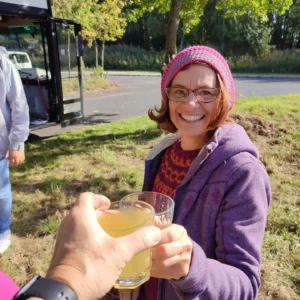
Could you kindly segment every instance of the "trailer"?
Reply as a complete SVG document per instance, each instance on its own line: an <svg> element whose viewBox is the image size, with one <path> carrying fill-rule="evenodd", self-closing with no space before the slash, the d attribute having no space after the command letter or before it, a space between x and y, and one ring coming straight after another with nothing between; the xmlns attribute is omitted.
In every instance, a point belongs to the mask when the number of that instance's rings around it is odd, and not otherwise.
<svg viewBox="0 0 300 300"><path fill-rule="evenodd" d="M5 0L0 2L0 46L4 46L9 53L9 57L18 69L24 88L28 103L30 116L30 127L31 131L59 123L62 127L82 121L84 116L83 107L82 66L83 45L81 33L81 25L71 20L53 18L49 0Z"/></svg>

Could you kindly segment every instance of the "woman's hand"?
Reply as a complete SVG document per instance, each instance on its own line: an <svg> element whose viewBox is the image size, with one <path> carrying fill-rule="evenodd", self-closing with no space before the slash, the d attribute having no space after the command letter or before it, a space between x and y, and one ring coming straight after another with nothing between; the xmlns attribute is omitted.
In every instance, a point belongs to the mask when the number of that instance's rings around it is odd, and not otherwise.
<svg viewBox="0 0 300 300"><path fill-rule="evenodd" d="M189 273L190 264L192 257L193 246L185 228L182 226L176 224L172 224L172 225L162 230L162 238L160 242L156 246L152 248L152 260L151 277L161 278L166 279L179 279L185 276Z"/></svg>

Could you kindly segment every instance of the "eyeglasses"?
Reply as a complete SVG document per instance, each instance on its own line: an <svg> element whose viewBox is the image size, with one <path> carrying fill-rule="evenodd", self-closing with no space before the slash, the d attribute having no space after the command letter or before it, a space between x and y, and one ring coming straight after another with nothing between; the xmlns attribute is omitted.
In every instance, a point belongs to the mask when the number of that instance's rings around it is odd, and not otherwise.
<svg viewBox="0 0 300 300"><path fill-rule="evenodd" d="M197 100L198 102L209 103L215 101L216 97L219 95L220 89L216 88L200 88L193 90L191 90L179 87L170 87L165 89L165 91L169 99L169 100L177 102L185 102L189 96L190 92L192 92Z"/></svg>

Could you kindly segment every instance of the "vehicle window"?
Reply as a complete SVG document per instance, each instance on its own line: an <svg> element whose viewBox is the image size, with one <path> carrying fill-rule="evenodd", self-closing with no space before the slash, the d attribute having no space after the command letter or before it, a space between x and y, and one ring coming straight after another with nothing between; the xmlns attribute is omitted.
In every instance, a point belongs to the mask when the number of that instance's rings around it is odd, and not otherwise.
<svg viewBox="0 0 300 300"><path fill-rule="evenodd" d="M26 55L18 54L10 54L9 57L9 59L14 60L18 61L16 62L19 63L28 63L29 61Z"/></svg>

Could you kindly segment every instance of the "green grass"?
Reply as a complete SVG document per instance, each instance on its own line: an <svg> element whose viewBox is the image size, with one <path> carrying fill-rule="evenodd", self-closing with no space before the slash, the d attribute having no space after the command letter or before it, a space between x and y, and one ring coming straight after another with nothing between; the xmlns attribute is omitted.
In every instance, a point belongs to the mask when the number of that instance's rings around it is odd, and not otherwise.
<svg viewBox="0 0 300 300"><path fill-rule="evenodd" d="M0 268L12 275L20 285L36 273L44 274L50 259L53 247L55 234L61 220L72 206L78 194L85 191L91 191L104 194L112 200L116 200L131 192L141 190L144 167L144 159L151 148L164 134L146 116L93 126L71 133L58 136L38 142L27 144L26 151L27 156L26 163L15 168L11 167L11 178L14 196L12 219L13 242L11 247L0 259ZM273 199L269 215L262 253L262 284L258 299L263 300L274 299L287 300L300 298L300 246L299 242L300 230L300 123L300 95L289 95L286 96L239 98L231 116L245 128L260 151L261 157L266 166L272 181Z"/></svg>
<svg viewBox="0 0 300 300"><path fill-rule="evenodd" d="M111 82L106 79L102 78L97 75L95 76L96 75L93 76L87 76L83 77L83 90L86 91L95 91L103 89L108 89L116 86L117 85ZM79 93L79 82L77 78L71 78L69 79L63 79L62 82L62 86L65 98L66 97L68 97L68 94L71 94L75 92Z"/></svg>

